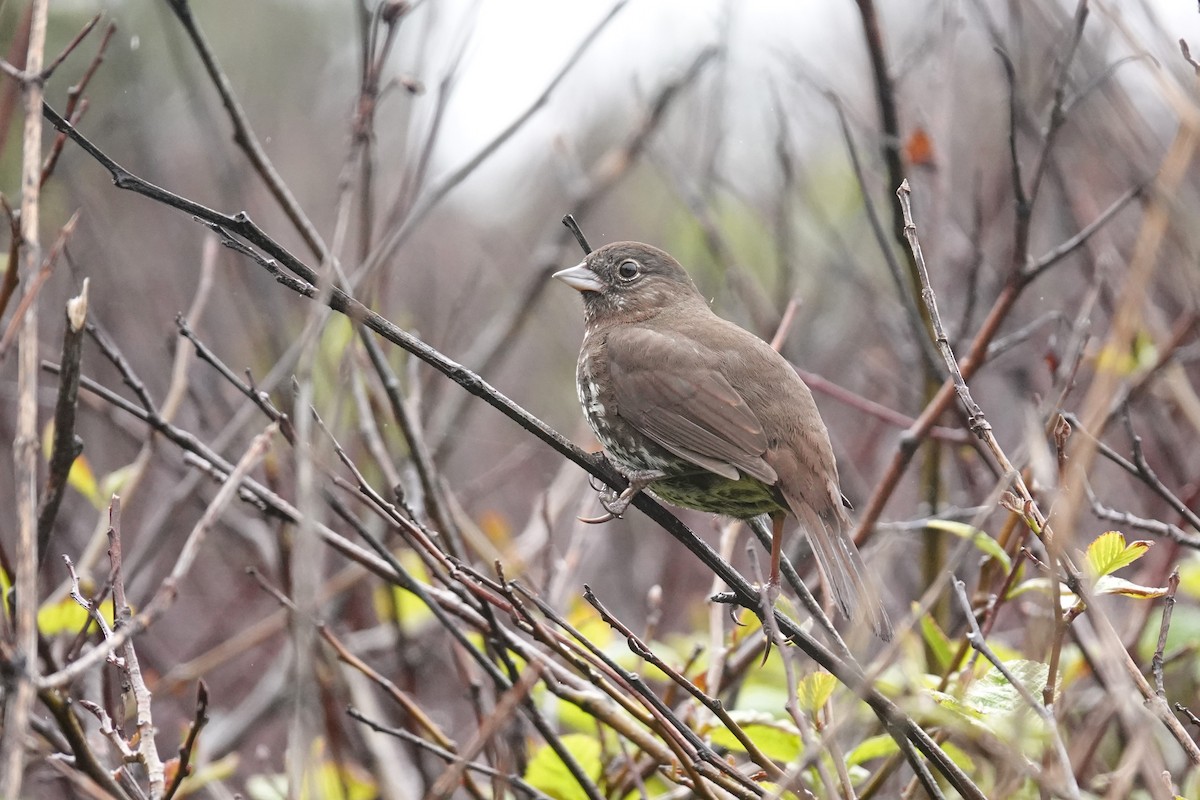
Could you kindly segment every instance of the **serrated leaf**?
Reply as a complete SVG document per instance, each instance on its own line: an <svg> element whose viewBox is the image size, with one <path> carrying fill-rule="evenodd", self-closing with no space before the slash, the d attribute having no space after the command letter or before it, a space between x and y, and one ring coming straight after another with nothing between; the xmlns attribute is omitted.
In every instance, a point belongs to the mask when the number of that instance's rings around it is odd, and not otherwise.
<svg viewBox="0 0 1200 800"><path fill-rule="evenodd" d="M964 695L963 702L981 714L1009 713L1028 706L1017 690L999 670L993 668L971 684ZM1036 697L1046 684L1049 673L1048 665L1038 662L1026 660L1014 660L1003 663L1015 679L1021 682L1027 690Z"/></svg>
<svg viewBox="0 0 1200 800"><path fill-rule="evenodd" d="M837 685L837 679L832 675L825 672L814 672L802 678L797 687L797 697L800 707L812 715L817 714L828 701Z"/></svg>
<svg viewBox="0 0 1200 800"><path fill-rule="evenodd" d="M1100 535L1088 545L1086 556L1088 565L1094 576L1099 577L1107 575L1132 563L1142 557L1153 543L1145 540L1138 540L1127 544L1123 534L1118 531L1109 531Z"/></svg>
<svg viewBox="0 0 1200 800"><path fill-rule="evenodd" d="M587 795L555 751L547 745L541 745L530 760L524 776L525 780L539 790L557 800L579 800ZM568 734L560 737L561 743L576 760L586 774L595 781L600 778L602 771L600 742L595 737L581 734Z"/></svg>
<svg viewBox="0 0 1200 800"><path fill-rule="evenodd" d="M928 528L945 532L969 541L979 550L999 563L1006 572L1011 568L1011 559L997 541L985 532L966 523L950 520L933 520L927 523Z"/></svg>
<svg viewBox="0 0 1200 800"><path fill-rule="evenodd" d="M797 760L803 750L803 743L799 732L793 723L787 720L776 719L767 714L756 712L731 712L730 716L763 753L775 761L787 763ZM718 722L708 733L713 744L737 752L746 753L745 747L729 729Z"/></svg>
<svg viewBox="0 0 1200 800"><path fill-rule="evenodd" d="M1166 587L1152 587L1136 584L1119 577L1111 575L1104 575L1097 580L1094 591L1099 594L1117 594L1142 599L1151 599L1165 596L1168 591Z"/></svg>

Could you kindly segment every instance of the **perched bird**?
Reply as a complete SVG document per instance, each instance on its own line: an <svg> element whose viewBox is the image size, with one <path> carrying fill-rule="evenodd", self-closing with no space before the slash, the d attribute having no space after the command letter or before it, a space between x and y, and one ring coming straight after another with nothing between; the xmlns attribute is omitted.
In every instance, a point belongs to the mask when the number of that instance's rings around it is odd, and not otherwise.
<svg viewBox="0 0 1200 800"><path fill-rule="evenodd" d="M591 521L602 522L621 514L639 491L646 488L671 504L746 520L766 513L772 519L771 590L777 590L782 529L788 512L796 517L807 534L827 588L848 619L863 611L878 636L890 638L892 628L863 562L852 541L830 438L809 389L783 357L759 338L714 313L680 264L666 252L642 243L617 242L591 252L581 264L553 274L583 295L586 329L576 372L579 398L589 424L609 456L630 481L619 497L602 499L608 514Z"/></svg>

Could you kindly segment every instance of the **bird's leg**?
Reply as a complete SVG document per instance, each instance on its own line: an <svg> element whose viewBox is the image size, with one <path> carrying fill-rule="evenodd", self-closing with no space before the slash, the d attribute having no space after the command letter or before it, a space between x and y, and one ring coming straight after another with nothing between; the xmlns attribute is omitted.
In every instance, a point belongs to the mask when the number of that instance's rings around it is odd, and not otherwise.
<svg viewBox="0 0 1200 800"><path fill-rule="evenodd" d="M768 593L772 606L780 590L780 569L783 529L786 516L784 512L778 511L771 515L772 523L771 557L770 574L768 584Z"/></svg>
<svg viewBox="0 0 1200 800"><path fill-rule="evenodd" d="M603 523L622 516L637 494L654 482L663 478L667 474L659 470L638 470L624 474L629 483L622 492L614 497L610 491L601 494L600 501L606 512L603 516L587 518L580 516L579 521L589 524L596 524Z"/></svg>

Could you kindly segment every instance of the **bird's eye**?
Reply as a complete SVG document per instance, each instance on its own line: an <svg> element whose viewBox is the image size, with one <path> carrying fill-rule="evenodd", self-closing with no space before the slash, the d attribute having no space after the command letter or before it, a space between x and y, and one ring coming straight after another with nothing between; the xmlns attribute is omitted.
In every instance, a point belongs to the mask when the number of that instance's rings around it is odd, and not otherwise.
<svg viewBox="0 0 1200 800"><path fill-rule="evenodd" d="M640 271L640 266L635 260L625 260L619 266L617 271L619 276L622 280L629 281L637 277Z"/></svg>

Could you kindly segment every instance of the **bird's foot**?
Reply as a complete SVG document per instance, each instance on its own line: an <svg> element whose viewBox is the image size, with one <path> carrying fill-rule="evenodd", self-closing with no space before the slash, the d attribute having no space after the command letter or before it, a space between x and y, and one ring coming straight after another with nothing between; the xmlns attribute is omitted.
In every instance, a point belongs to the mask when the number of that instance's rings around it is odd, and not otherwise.
<svg viewBox="0 0 1200 800"><path fill-rule="evenodd" d="M773 575L769 581L759 587L759 600L764 622L765 646L761 665L765 665L770 653L773 640L781 641L782 636L774 616L775 612L775 606L781 592L779 580L777 575Z"/></svg>
<svg viewBox="0 0 1200 800"><path fill-rule="evenodd" d="M628 508L637 494L655 481L665 477L665 473L658 470L639 470L625 474L628 481L627 487L618 494L609 488L600 494L600 502L606 513L596 517L578 517L579 521L588 524L601 524L621 517Z"/></svg>

